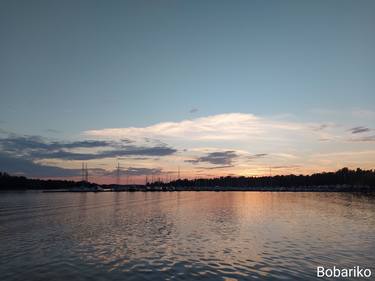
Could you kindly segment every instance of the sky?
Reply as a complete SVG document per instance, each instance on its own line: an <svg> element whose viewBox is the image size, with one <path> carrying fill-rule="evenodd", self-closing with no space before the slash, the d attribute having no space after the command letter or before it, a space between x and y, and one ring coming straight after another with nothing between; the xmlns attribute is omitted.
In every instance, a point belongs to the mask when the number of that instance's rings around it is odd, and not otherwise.
<svg viewBox="0 0 375 281"><path fill-rule="evenodd" d="M115 182L115 166L120 163L122 182L143 182L147 178L175 179L179 167L181 177L193 178L221 176L259 176L273 174L308 174L324 171L333 171L343 167L373 169L375 165L375 2L371 0L309 1L113 1L0 0L0 171L32 177L79 179L82 162L88 163L90 180L102 183Z"/></svg>

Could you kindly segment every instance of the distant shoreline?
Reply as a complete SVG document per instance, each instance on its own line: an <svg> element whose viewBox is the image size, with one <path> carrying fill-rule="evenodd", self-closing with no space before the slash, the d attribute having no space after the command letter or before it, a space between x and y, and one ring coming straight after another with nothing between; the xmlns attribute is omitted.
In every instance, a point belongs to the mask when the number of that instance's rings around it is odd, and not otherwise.
<svg viewBox="0 0 375 281"><path fill-rule="evenodd" d="M375 190L273 190L251 189L233 189L229 190L229 189L216 190L208 189L183 189L179 190L125 190L117 191L107 190L98 192L96 191L82 191L60 190L32 190L34 191L40 191L44 193L106 193L110 192L112 193L125 192L129 193L138 192L136 193L143 192L160 192L164 193L171 192L263 192L292 193L320 193L318 192L325 193L348 193L375 194ZM31 190L4 190L3 192L16 192L31 191Z"/></svg>
<svg viewBox="0 0 375 281"><path fill-rule="evenodd" d="M369 186L348 186L346 185L342 186L338 185L334 186L310 186L288 187L188 187L168 188L160 186L151 188L145 185L129 185L127 186L118 186L118 188L106 188L100 191L90 190L74 190L69 188L51 189L28 188L22 189L0 189L0 192L25 192L29 191L49 193L86 193L119 192L324 192L328 193L330 192L353 193L375 193L375 189Z"/></svg>
<svg viewBox="0 0 375 281"><path fill-rule="evenodd" d="M172 181L165 181L145 182L145 184L130 184L126 185L116 184L108 184L100 185L87 181L79 181L31 179L20 176L14 176L0 172L0 191L16 191L33 190L67 192L101 192L111 191L116 192L125 191L134 192L132 191L148 192L163 191L161 192L182 191L248 191L271 192L375 192L375 170L363 170L359 168L355 170L351 170L347 168L343 168L335 172L326 172L309 175L281 175L257 177L231 177L231 176L215 178L179 179Z"/></svg>
<svg viewBox="0 0 375 281"><path fill-rule="evenodd" d="M349 186L345 185L327 186L311 186L289 187L241 187L243 188L235 187L184 187L174 188L158 187L150 188L144 185L145 186L122 186L118 189L105 189L102 191L75 191L67 189L61 190L43 190L43 192L70 192L74 193L91 192L97 193L100 192L183 192L187 191L200 192L348 192L371 193L375 193L375 190L369 186Z"/></svg>

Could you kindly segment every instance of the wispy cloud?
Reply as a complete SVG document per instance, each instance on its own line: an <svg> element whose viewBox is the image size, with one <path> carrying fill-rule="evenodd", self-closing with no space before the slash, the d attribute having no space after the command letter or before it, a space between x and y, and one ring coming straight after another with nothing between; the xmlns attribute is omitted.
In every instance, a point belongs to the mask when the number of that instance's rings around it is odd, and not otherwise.
<svg viewBox="0 0 375 281"><path fill-rule="evenodd" d="M298 165L282 165L280 166L272 166L269 168L273 169L277 169L275 170L282 169L286 169L299 168L302 166Z"/></svg>
<svg viewBox="0 0 375 281"><path fill-rule="evenodd" d="M371 135L369 136L365 136L353 139L351 139L352 141L357 142L375 142L375 135Z"/></svg>
<svg viewBox="0 0 375 281"><path fill-rule="evenodd" d="M120 169L120 176L142 176L155 175L159 175L163 173L163 170L160 168L152 168L134 167L129 167L125 169ZM117 170L114 170L110 172L109 171L108 175L115 176L117 175Z"/></svg>
<svg viewBox="0 0 375 281"><path fill-rule="evenodd" d="M207 174L218 175L229 172L241 175L266 175L270 166L282 173L286 173L298 168L298 172L313 171L318 167L327 167L362 164L369 166L375 162L364 154L359 157L356 153L341 155L334 160L326 156L319 156L316 152L326 152L365 151L370 149L375 139L369 124L357 122L353 124L349 122L342 125L326 120L322 122L308 122L299 120L294 116L286 116L262 117L251 114L239 113L222 114L184 120L177 122L163 122L144 127L110 128L83 132L78 140L72 141L47 139L37 136L21 136L7 133L5 137L0 137L0 150L18 161L23 158L29 165L53 166L62 167L61 173L66 172L70 175L77 173L66 168L79 167L78 161L89 161L92 175L113 178L113 166L119 161L128 167L121 172L141 178L140 175L166 174L180 166L186 175L196 175L201 168ZM353 126L359 123L363 126ZM34 168L41 172L41 168ZM55 170L52 174L59 174Z"/></svg>
<svg viewBox="0 0 375 281"><path fill-rule="evenodd" d="M45 131L48 133L57 134L62 133L58 130L54 129L46 129Z"/></svg>
<svg viewBox="0 0 375 281"><path fill-rule="evenodd" d="M238 155L233 151L226 151L222 152L214 152L208 153L207 155L194 159L190 160L186 160L184 161L190 163L194 164L201 163L203 162L215 165L231 165L234 159L238 157Z"/></svg>
<svg viewBox="0 0 375 281"><path fill-rule="evenodd" d="M333 123L322 123L324 124L319 124L311 126L312 130L315 131L322 131L326 129L331 128L337 126Z"/></svg>
<svg viewBox="0 0 375 281"><path fill-rule="evenodd" d="M86 160L132 156L163 156L170 155L176 152L176 149L171 148L164 145L154 146L142 146L130 145L128 139L122 139L118 141L88 140L69 142L48 141L38 136L11 136L11 137L0 139L0 146L3 151L17 156L21 156L31 160L42 159L80 160ZM90 152L80 152L75 149L90 149Z"/></svg>
<svg viewBox="0 0 375 281"><path fill-rule="evenodd" d="M12 174L25 175L32 177L67 177L76 176L80 175L80 169L69 169L53 166L43 165L21 157L16 157L7 153L0 153L0 171L5 171Z"/></svg>
<svg viewBox="0 0 375 281"><path fill-rule="evenodd" d="M263 153L258 153L260 154L256 154L248 156L247 159L251 160L256 159L262 158L267 156L269 154Z"/></svg>
<svg viewBox="0 0 375 281"><path fill-rule="evenodd" d="M264 137L267 132L280 130L287 131L310 130L310 125L294 122L288 122L280 120L273 120L269 118L263 118L250 114L236 113L223 114L215 115L176 122L163 122L151 126L145 127L110 128L106 129L85 131L85 134L91 137L108 138L120 138L126 136L130 136L137 138L176 139L186 138L190 140L201 141L220 141L242 139L252 137Z"/></svg>
<svg viewBox="0 0 375 281"><path fill-rule="evenodd" d="M231 168L235 166L233 165L222 165L222 166L206 167L197 167L200 169L209 170L213 170L220 169Z"/></svg>
<svg viewBox="0 0 375 281"><path fill-rule="evenodd" d="M113 158L129 156L165 156L170 155L176 152L176 150L172 148L166 147L142 147L130 146L126 146L121 149L117 150L108 150L99 152L91 153L81 153L65 151L61 150L57 151L50 151L46 150L29 152L29 156L36 159L52 159L75 160L88 160L109 158Z"/></svg>
<svg viewBox="0 0 375 281"><path fill-rule="evenodd" d="M6 138L0 139L0 145L3 150L17 152L17 151L32 150L40 150L38 149L47 150L69 149L78 148L88 148L107 147L112 145L112 143L108 141L96 140L89 140L69 142L53 141L48 141L43 138L39 136L19 136L13 135Z"/></svg>
<svg viewBox="0 0 375 281"><path fill-rule="evenodd" d="M357 126L359 127L354 127L348 130L351 131L352 134L357 134L372 131L369 128L361 126Z"/></svg>

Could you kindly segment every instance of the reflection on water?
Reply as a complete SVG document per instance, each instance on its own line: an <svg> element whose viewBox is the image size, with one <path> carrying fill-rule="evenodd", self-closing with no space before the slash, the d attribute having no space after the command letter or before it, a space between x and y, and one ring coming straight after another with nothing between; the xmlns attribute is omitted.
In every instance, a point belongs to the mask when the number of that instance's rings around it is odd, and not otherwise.
<svg viewBox="0 0 375 281"><path fill-rule="evenodd" d="M107 193L31 193L0 193L0 272L1 280L96 280L238 280L261 279L269 280L288 279L315 279L317 265L327 266L352 267L357 265L372 268L375 263L375 197L335 193L273 193L239 192Z"/></svg>

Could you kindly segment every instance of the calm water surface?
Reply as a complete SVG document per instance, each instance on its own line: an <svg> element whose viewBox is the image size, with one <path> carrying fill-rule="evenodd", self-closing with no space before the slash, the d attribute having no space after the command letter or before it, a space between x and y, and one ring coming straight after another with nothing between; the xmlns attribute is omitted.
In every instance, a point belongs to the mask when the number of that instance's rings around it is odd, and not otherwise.
<svg viewBox="0 0 375 281"><path fill-rule="evenodd" d="M375 274L375 197L335 193L280 193L232 192L96 193L0 193L0 280L7 280L167 280L293 280L315 280L317 265L327 266L352 267L358 265L371 268Z"/></svg>

